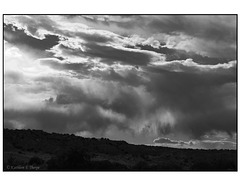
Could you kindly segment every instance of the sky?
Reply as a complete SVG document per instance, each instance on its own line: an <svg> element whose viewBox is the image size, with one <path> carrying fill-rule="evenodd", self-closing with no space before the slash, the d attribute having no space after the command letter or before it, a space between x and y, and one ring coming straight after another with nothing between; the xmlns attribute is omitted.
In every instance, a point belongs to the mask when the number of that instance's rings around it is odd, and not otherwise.
<svg viewBox="0 0 240 186"><path fill-rule="evenodd" d="M14 129L37 129L49 132L69 133L85 137L102 137L114 140L124 140L129 143L184 148L225 149L236 149L237 108L236 99L237 58L236 53L236 15L231 15L4 15L4 127Z"/></svg>

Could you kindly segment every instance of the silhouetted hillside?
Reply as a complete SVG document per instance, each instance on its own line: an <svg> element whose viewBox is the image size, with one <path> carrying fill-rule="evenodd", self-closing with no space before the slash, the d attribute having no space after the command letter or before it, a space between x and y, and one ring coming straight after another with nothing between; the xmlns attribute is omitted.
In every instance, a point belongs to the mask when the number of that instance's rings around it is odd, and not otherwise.
<svg viewBox="0 0 240 186"><path fill-rule="evenodd" d="M48 133L38 130L14 130L4 129L4 171L24 171L47 170L62 170L89 171L93 170L98 171L120 171L124 170L129 171L170 171L192 170L203 171L205 170L210 171L237 171L237 152L234 150L204 150L182 149L178 149L163 147L159 147L140 145L135 145L129 144L124 141L114 141L103 138L99 139L78 137L79 136L64 134Z"/></svg>

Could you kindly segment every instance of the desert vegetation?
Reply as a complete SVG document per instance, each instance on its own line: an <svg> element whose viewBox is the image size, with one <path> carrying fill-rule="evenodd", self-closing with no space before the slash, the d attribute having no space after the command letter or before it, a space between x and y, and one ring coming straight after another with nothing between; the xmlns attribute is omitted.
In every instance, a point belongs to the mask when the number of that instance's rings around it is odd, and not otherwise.
<svg viewBox="0 0 240 186"><path fill-rule="evenodd" d="M67 134L48 133L38 130L14 130L4 129L4 171L237 171L237 150L207 150L181 149L162 147L129 144L124 141L114 141L104 138L99 139L93 138L85 138Z"/></svg>

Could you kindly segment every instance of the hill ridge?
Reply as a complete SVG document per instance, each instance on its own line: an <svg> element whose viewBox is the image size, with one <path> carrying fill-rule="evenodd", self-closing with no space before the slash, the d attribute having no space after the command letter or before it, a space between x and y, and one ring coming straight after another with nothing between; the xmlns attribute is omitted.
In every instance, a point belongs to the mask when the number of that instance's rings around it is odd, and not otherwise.
<svg viewBox="0 0 240 186"><path fill-rule="evenodd" d="M111 140L107 138L87 138L70 134L49 133L41 130L34 130L28 129L24 130L14 129L4 129L3 135L4 139L4 169L5 171L10 164L17 165L27 165L32 162L39 165L39 170L96 170L100 171L109 170L132 170L136 171L149 170L153 171L184 170L237 170L237 150L221 150L181 149L166 147L130 144L125 141Z"/></svg>

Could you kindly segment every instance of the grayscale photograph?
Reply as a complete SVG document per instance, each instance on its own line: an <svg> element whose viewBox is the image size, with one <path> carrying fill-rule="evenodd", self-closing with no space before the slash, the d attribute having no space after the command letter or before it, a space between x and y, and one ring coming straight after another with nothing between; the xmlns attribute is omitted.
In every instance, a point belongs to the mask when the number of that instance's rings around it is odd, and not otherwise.
<svg viewBox="0 0 240 186"><path fill-rule="evenodd" d="M3 159L3 171L15 172L22 171L131 171L181 171L237 171L237 28L237 14L101 14L4 14L3 19Z"/></svg>

